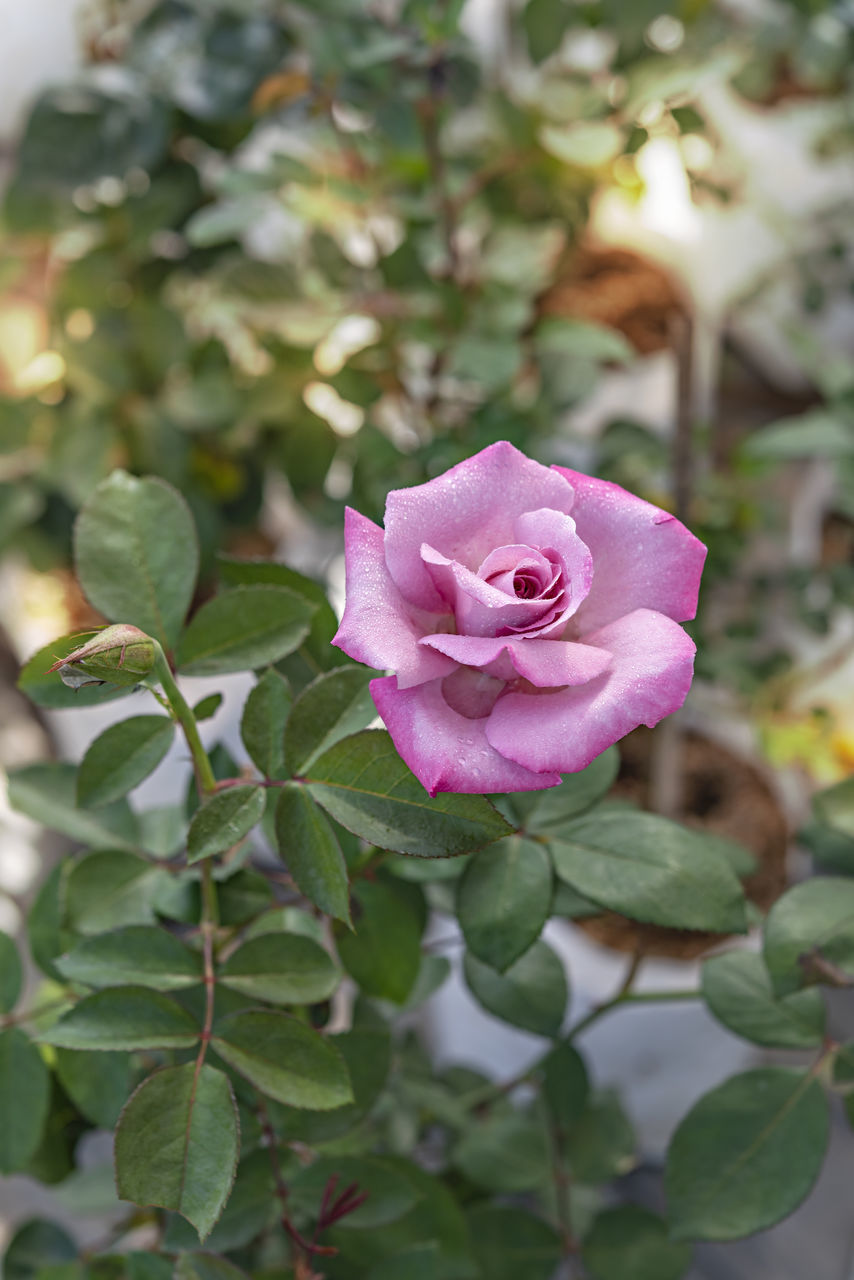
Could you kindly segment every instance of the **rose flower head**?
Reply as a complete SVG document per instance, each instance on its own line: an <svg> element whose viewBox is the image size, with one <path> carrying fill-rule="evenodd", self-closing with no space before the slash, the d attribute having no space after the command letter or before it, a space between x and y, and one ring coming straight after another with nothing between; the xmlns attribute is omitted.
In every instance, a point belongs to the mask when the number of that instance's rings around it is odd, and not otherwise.
<svg viewBox="0 0 854 1280"><path fill-rule="evenodd" d="M372 698L401 756L431 794L443 791L474 793L535 790L558 785L561 773L581 771L606 748L640 724L653 725L682 705L692 681L695 646L679 623L694 617L706 548L674 517L613 484L560 466L544 467L500 441L425 484L388 493L384 530L350 508L346 514L346 608L334 643L359 662L395 673L371 681Z"/></svg>

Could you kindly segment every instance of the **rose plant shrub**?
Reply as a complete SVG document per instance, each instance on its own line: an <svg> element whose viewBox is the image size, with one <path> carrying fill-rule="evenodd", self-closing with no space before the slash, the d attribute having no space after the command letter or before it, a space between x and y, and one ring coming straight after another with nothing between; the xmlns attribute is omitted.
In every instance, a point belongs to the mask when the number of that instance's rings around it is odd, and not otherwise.
<svg viewBox="0 0 854 1280"><path fill-rule="evenodd" d="M75 523L76 572L89 598L112 625L90 637L64 636L31 658L18 683L40 705L59 713L121 697L132 710L98 735L77 764L56 760L20 768L8 780L11 805L66 837L66 850L41 885L21 940L0 933L0 1173L26 1173L58 1188L66 1204L93 1204L93 1171L75 1172L80 1140L93 1130L114 1130L115 1191L101 1192L111 1231L87 1250L49 1218L18 1223L3 1257L12 1280L263 1280L551 1280L572 1273L595 1280L677 1280L690 1267L691 1240L726 1240L767 1227L797 1207L817 1178L827 1142L827 1090L849 1091L854 1051L827 1036L821 982L839 983L854 963L851 788L828 797L815 841L834 852L836 876L799 884L776 903L763 926L763 953L729 950L706 961L700 990L656 995L701 1000L724 1026L755 1044L800 1051L792 1066L761 1066L731 1078L699 1100L676 1129L667 1158L665 1216L632 1204L624 1177L639 1157L632 1126L614 1092L597 1089L586 1068L584 1030L636 1000L637 956L611 1001L577 1009L564 965L543 927L607 909L667 927L745 933L744 849L607 798L619 764L614 739L680 705L689 684L693 647L678 624L693 611L703 549L681 525L612 485L533 462L502 443L425 485L389 495L386 533L356 515L349 516L349 598L337 643L396 674L379 678L331 645L338 624L321 587L281 563L220 558L218 593L190 614L199 568L197 536L184 499L164 481L115 472L97 487ZM461 976L483 1012L539 1039L523 1079L436 1064L413 1028L413 1012L448 980L462 936ZM253 672L234 757L218 738L218 696L189 705L187 677ZM145 810L127 796L157 768L188 772L186 801ZM393 735L375 728L372 691ZM23 990L21 951L39 980ZM425 941L429 915L445 923Z"/></svg>
<svg viewBox="0 0 854 1280"><path fill-rule="evenodd" d="M426 484L388 494L384 531L350 508L346 515L347 596L344 617L334 643L358 661L396 673L371 683L372 696L401 756L429 791L484 792L537 790L558 785L561 773L582 771L609 746L641 723L652 726L682 705L691 683L695 645L678 623L694 617L705 548L677 519L615 485L560 467L547 468L500 441Z"/></svg>

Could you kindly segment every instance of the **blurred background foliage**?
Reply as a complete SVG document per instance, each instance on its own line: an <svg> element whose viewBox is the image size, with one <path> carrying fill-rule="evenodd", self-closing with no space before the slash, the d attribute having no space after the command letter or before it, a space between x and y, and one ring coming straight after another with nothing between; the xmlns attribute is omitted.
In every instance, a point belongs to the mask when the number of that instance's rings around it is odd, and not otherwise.
<svg viewBox="0 0 854 1280"><path fill-rule="evenodd" d="M75 510L112 467L165 476L187 496L202 537L204 574L212 577L214 550L279 555L319 572L338 542L344 501L380 520L387 489L420 482L500 437L541 458L597 471L687 518L710 546L698 673L758 707L772 756L818 760L831 778L854 757L854 734L801 686L833 669L834 620L854 581L854 375L843 357L852 329L852 3L820 0L531 0L526 4L463 4L456 0L290 0L99 0L82 13L86 63L74 82L47 89L30 110L4 192L0 262L0 544L40 572L68 571ZM70 623L86 622L72 593L66 592Z"/></svg>

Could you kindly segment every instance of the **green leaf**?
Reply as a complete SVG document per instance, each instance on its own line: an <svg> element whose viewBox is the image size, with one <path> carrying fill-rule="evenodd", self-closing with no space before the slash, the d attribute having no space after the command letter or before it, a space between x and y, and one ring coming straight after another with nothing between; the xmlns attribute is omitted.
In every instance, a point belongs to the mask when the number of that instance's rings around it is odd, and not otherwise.
<svg viewBox="0 0 854 1280"><path fill-rule="evenodd" d="M471 851L510 833L510 826L483 796L444 793L432 799L400 758L388 734L383 731L366 730L336 744L313 764L306 783L313 798L349 831L380 848L427 857L442 857Z"/></svg>
<svg viewBox="0 0 854 1280"><path fill-rule="evenodd" d="M464 962L464 975L471 992L482 1006L496 1017L513 1025L540 1035L552 1037L559 1032L565 1012L568 998L566 975L559 957L544 941L538 940L503 974L495 972L467 951Z"/></svg>
<svg viewBox="0 0 854 1280"><path fill-rule="evenodd" d="M350 920L349 880L343 854L335 833L327 818L302 785L290 783L280 790L275 813L275 830L279 853L301 893L323 912L348 924Z"/></svg>
<svg viewBox="0 0 854 1280"><path fill-rule="evenodd" d="M110 987L85 997L40 1036L42 1042L70 1049L91 1050L141 1050L167 1048L191 1048L198 1040L199 1030L193 1018L175 1001L157 992L138 986Z"/></svg>
<svg viewBox="0 0 854 1280"><path fill-rule="evenodd" d="M324 590L318 583L285 565L270 561L252 561L231 559L226 556L219 556L220 573L223 581L230 586L266 583L285 587L304 597L315 606L308 635L298 650L282 662L283 673L296 688L300 688L322 671L341 665L349 664L349 659L330 643L338 628L338 620L326 597Z"/></svg>
<svg viewBox="0 0 854 1280"><path fill-rule="evenodd" d="M721 852L716 840L652 814L620 809L587 815L564 827L560 837L549 842L558 876L578 892L607 908L644 922L685 929L743 932L747 929L743 890L726 857Z"/></svg>
<svg viewBox="0 0 854 1280"><path fill-rule="evenodd" d="M285 756L288 770L292 775L303 776L320 756L341 740L365 728L375 718L377 713L370 695L369 682L377 673L360 666L338 667L317 677L297 698L287 724L285 739Z"/></svg>
<svg viewBox="0 0 854 1280"><path fill-rule="evenodd" d="M288 1105L322 1110L334 1108L353 1101L353 1096L344 1060L331 1042L286 1013L250 1011L233 1014L219 1023L211 1042L218 1055L265 1094Z"/></svg>
<svg viewBox="0 0 854 1280"><path fill-rule="evenodd" d="M854 875L854 837L846 835L837 829L815 822L809 822L797 834L798 843L805 845L821 868L839 875Z"/></svg>
<svg viewBox="0 0 854 1280"><path fill-rule="evenodd" d="M130 1250L126 1256L127 1280L172 1280L173 1268L172 1261L163 1255L147 1250Z"/></svg>
<svg viewBox="0 0 854 1280"><path fill-rule="evenodd" d="M191 950L166 929L144 925L131 925L84 939L69 953L58 960L55 965L67 980L100 988L128 985L144 986L164 991L190 986L203 981L201 954Z"/></svg>
<svg viewBox="0 0 854 1280"><path fill-rule="evenodd" d="M797 990L809 981L821 980L817 966L825 962L835 969L843 970L843 978L854 975L854 881L840 877L827 877L808 880L787 891L774 905L766 919L764 933L764 958L777 996L783 996Z"/></svg>
<svg viewBox="0 0 854 1280"><path fill-rule="evenodd" d="M548 834L558 834L562 826L588 809L604 797L611 787L618 773L620 761L619 753L616 747L611 747L599 756L583 771L565 776L560 785L542 792L526 793L526 800L530 795L534 801L533 805L524 816L525 831Z"/></svg>
<svg viewBox="0 0 854 1280"><path fill-rule="evenodd" d="M355 890L353 907L354 929L353 933L342 933L337 939L339 956L344 967L366 994L401 1004L407 999L418 975L421 956L420 944L421 924L406 894L402 893L398 885L385 881L359 881Z"/></svg>
<svg viewBox="0 0 854 1280"><path fill-rule="evenodd" d="M193 595L198 567L198 545L195 527L190 511L181 495L164 481L153 477L138 478L118 469L98 486L77 517L74 536L76 569L83 589L92 604L112 621L130 623L159 640L167 650L174 645Z"/></svg>
<svg viewBox="0 0 854 1280"><path fill-rule="evenodd" d="M15 941L5 933L0 932L0 1013L7 1013L11 1011L19 998L22 982L22 968L20 956Z"/></svg>
<svg viewBox="0 0 854 1280"><path fill-rule="evenodd" d="M742 447L747 457L772 461L821 457L835 460L851 458L854 454L854 433L850 424L837 415L820 408L799 415L778 420L750 435Z"/></svg>
<svg viewBox="0 0 854 1280"><path fill-rule="evenodd" d="M47 1116L49 1099L49 1074L38 1050L17 1027L0 1032L0 1166L0 1173L10 1173L25 1167L39 1146Z"/></svg>
<svg viewBox="0 0 854 1280"><path fill-rule="evenodd" d="M284 731L291 704L291 696L287 681L272 667L264 673L250 692L245 703L240 729L242 741L251 759L264 777L273 779L284 777Z"/></svg>
<svg viewBox="0 0 854 1280"><path fill-rule="evenodd" d="M328 1181L337 1175L337 1189L342 1192L348 1185L356 1184L360 1191L368 1192L367 1201L357 1209L340 1220L339 1229L376 1229L396 1220L412 1209L419 1197L414 1187L401 1173L399 1168L377 1157L344 1155L336 1156L321 1156L291 1179L289 1190L295 1208L312 1217L316 1216Z"/></svg>
<svg viewBox="0 0 854 1280"><path fill-rule="evenodd" d="M213 718L219 709L223 701L223 697L222 693L213 693L201 699L192 709L194 717L198 723Z"/></svg>
<svg viewBox="0 0 854 1280"><path fill-rule="evenodd" d="M85 1117L102 1128L113 1129L129 1096L131 1079L130 1058L127 1053L109 1052L90 1053L56 1047L54 1051L56 1072L64 1090Z"/></svg>
<svg viewBox="0 0 854 1280"><path fill-rule="evenodd" d="M368 1115L383 1091L391 1065L391 1043L388 1031L383 1027L355 1027L349 1031L329 1038L344 1059L352 1086L354 1101L331 1111L316 1111L279 1106L276 1112L276 1128L286 1141L297 1140L314 1145L335 1139L350 1131Z"/></svg>
<svg viewBox="0 0 854 1280"><path fill-rule="evenodd" d="M188 863L194 863L204 858L223 853L230 849L247 835L263 816L266 800L264 787L249 784L229 787L215 794L198 809L191 822L187 839Z"/></svg>
<svg viewBox="0 0 854 1280"><path fill-rule="evenodd" d="M4 1280L34 1280L39 1273L52 1265L72 1262L78 1258L78 1247L72 1238L57 1224L46 1219L32 1218L22 1224L11 1238L3 1259L3 1270Z"/></svg>
<svg viewBox="0 0 854 1280"><path fill-rule="evenodd" d="M548 917L552 896L552 865L547 851L541 844L518 837L510 837L472 855L458 884L457 913L466 944L475 957L493 969L504 972L536 941Z"/></svg>
<svg viewBox="0 0 854 1280"><path fill-rule="evenodd" d="M824 1037L825 1011L822 995L813 988L777 998L762 956L744 951L733 951L709 958L703 965L702 976L703 995L712 1013L728 1029L754 1043L778 1048L808 1048L820 1046Z"/></svg>
<svg viewBox="0 0 854 1280"><path fill-rule="evenodd" d="M195 1226L202 1240L210 1233L230 1193L238 1160L239 1134L237 1110L230 1082L225 1074L206 1063L197 1071L195 1062L162 1069L144 1081L129 1100L116 1131L115 1160L118 1197L142 1205L155 1205L179 1212Z"/></svg>
<svg viewBox="0 0 854 1280"><path fill-rule="evenodd" d="M132 688L105 684L101 686L91 685L76 689L66 686L57 672L49 672L48 668L96 635L97 631L78 632L53 640L34 654L22 669L16 686L37 705L46 709L81 708L92 706L126 696L132 692Z"/></svg>
<svg viewBox="0 0 854 1280"><path fill-rule="evenodd" d="M583 919L602 914L602 907L577 892L562 881L558 881L555 885L551 909L551 916L559 916L570 919Z"/></svg>
<svg viewBox="0 0 854 1280"><path fill-rule="evenodd" d="M437 1275L442 1274L438 1241L431 1241L416 1244L381 1260L367 1275L366 1280L434 1280Z"/></svg>
<svg viewBox="0 0 854 1280"><path fill-rule="evenodd" d="M474 1253L479 1265L481 1275L493 1280L550 1280L557 1272L562 1254L560 1237L552 1226L520 1207L504 1204L481 1203L468 1211L467 1216Z"/></svg>
<svg viewBox="0 0 854 1280"><path fill-rule="evenodd" d="M259 915L273 905L273 894L268 880L258 872L248 867L243 867L219 882L218 895L219 903L220 923L224 925L241 925Z"/></svg>
<svg viewBox="0 0 854 1280"><path fill-rule="evenodd" d="M156 806L145 810L139 815L140 843L144 850L155 857L164 859L173 857L185 847L186 841L187 823L184 808L180 804Z"/></svg>
<svg viewBox="0 0 854 1280"><path fill-rule="evenodd" d="M329 954L311 939L293 934L265 934L244 942L221 967L218 979L225 985L253 997L275 1004L309 1004L326 1000L337 987L340 975Z"/></svg>
<svg viewBox="0 0 854 1280"><path fill-rule="evenodd" d="M40 887L31 907L27 924L27 938L32 959L41 971L58 982L64 981L55 966L54 961L72 942L72 935L63 926L66 884L69 862L62 859L51 871Z"/></svg>
<svg viewBox="0 0 854 1280"><path fill-rule="evenodd" d="M95 807L107 804L124 796L152 773L168 752L174 735L174 723L163 715L146 715L132 718L111 726L93 741L80 764L77 780L77 801L80 806Z"/></svg>
<svg viewBox="0 0 854 1280"><path fill-rule="evenodd" d="M820 1085L806 1072L774 1067L754 1070L733 1077L698 1101L677 1128L668 1151L666 1182L672 1236L677 1239L731 1240L767 1228L793 1211L809 1192L821 1168L828 1139L827 1103Z"/></svg>
<svg viewBox="0 0 854 1280"><path fill-rule="evenodd" d="M556 1045L546 1056L540 1065L543 1075L543 1096L558 1126L563 1129L570 1129L578 1123L584 1112L588 1102L590 1087L584 1060L570 1042L566 1041Z"/></svg>
<svg viewBox="0 0 854 1280"><path fill-rule="evenodd" d="M93 934L124 925L150 923L153 919L153 900L159 883L166 873L131 853L105 851L87 854L72 865L68 874L66 888L66 909L69 922L78 933Z"/></svg>
<svg viewBox="0 0 854 1280"><path fill-rule="evenodd" d="M547 1132L540 1116L517 1108L509 1107L491 1112L485 1119L470 1125L453 1150L452 1159L454 1166L463 1172L470 1181L492 1192L507 1194L529 1191L543 1183L549 1175L551 1157Z"/></svg>
<svg viewBox="0 0 854 1280"><path fill-rule="evenodd" d="M592 1185L610 1181L631 1171L637 1163L635 1134L616 1093L607 1090L593 1096L568 1134L566 1146L567 1156L573 1176L581 1183Z"/></svg>
<svg viewBox="0 0 854 1280"><path fill-rule="evenodd" d="M525 7L522 19L530 55L533 61L539 63L559 50L564 33L573 21L573 10L562 0L529 0Z"/></svg>
<svg viewBox="0 0 854 1280"><path fill-rule="evenodd" d="M174 1273L174 1280L247 1280L247 1274L227 1259L208 1252L187 1252L179 1254Z"/></svg>
<svg viewBox="0 0 854 1280"><path fill-rule="evenodd" d="M417 1008L441 988L451 974L451 964L447 957L422 953L416 979L402 1007L402 1012Z"/></svg>
<svg viewBox="0 0 854 1280"><path fill-rule="evenodd" d="M265 666L280 659L298 647L308 633L313 606L303 598L282 587L260 585L233 588L213 598L199 609L182 636L178 648L178 666L187 675L218 675Z"/></svg>
<svg viewBox="0 0 854 1280"><path fill-rule="evenodd" d="M854 837L854 778L848 778L843 781L819 793L814 797L813 804L817 818L828 826L848 836ZM851 438L854 442L854 433Z"/></svg>
<svg viewBox="0 0 854 1280"><path fill-rule="evenodd" d="M668 1237L666 1223L657 1215L637 1205L623 1205L604 1211L597 1216L583 1243L582 1258L594 1280L680 1280L690 1265L693 1250L689 1244L671 1241Z"/></svg>
<svg viewBox="0 0 854 1280"><path fill-rule="evenodd" d="M275 1216L275 1201L273 1197L273 1174L269 1149L260 1148L241 1159L230 1195L222 1214L206 1242L207 1249L214 1253L238 1249L250 1244L271 1222L271 1210ZM197 1242L197 1235L189 1224L178 1215L172 1215L165 1231L162 1246L166 1250L192 1250Z"/></svg>
<svg viewBox="0 0 854 1280"><path fill-rule="evenodd" d="M125 802L119 802L96 813L78 809L75 800L77 770L74 765L58 763L39 763L9 773L8 793L10 805L42 825L55 830L77 842L100 848L134 849L135 824L132 813Z"/></svg>

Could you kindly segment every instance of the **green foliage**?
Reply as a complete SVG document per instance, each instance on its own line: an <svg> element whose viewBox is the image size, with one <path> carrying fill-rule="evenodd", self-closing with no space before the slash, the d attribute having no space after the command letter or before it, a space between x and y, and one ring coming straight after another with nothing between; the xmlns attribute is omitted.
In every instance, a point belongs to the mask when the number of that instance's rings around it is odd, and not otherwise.
<svg viewBox="0 0 854 1280"><path fill-rule="evenodd" d="M23 974L20 956L14 940L5 933L0 932L0 1014L7 1013L13 1009L20 995Z"/></svg>
<svg viewBox="0 0 854 1280"><path fill-rule="evenodd" d="M20 1030L11 1028L0 1032L0 1118L2 1122L3 1141L0 1145L0 1172L7 1173L24 1168L38 1147L48 1113L49 1075L38 1051Z"/></svg>
<svg viewBox="0 0 854 1280"><path fill-rule="evenodd" d="M387 732L368 729L336 744L313 764L305 781L310 795L347 830L378 847L424 857L444 857L474 850L508 833L508 825L484 797L446 793L430 799L398 755Z"/></svg>
<svg viewBox="0 0 854 1280"><path fill-rule="evenodd" d="M165 716L139 716L124 721L105 730L90 746L81 762L77 776L77 802L82 807L99 807L123 797L149 775L156 768L168 751L174 734L174 724Z"/></svg>
<svg viewBox="0 0 854 1280"><path fill-rule="evenodd" d="M308 635L313 608L310 602L285 588L265 585L234 587L218 595L195 614L181 639L178 649L178 664L183 673L190 675L218 675L267 665L293 652Z"/></svg>
<svg viewBox="0 0 854 1280"><path fill-rule="evenodd" d="M585 1265L595 1280L679 1280L690 1264L691 1250L689 1245L668 1240L666 1223L656 1215L636 1205L624 1205L599 1214L584 1241L582 1254Z"/></svg>
<svg viewBox="0 0 854 1280"><path fill-rule="evenodd" d="M556 953L543 941L535 941L515 963L501 973L481 962L470 952L466 953L464 967L466 982L478 1002L492 1015L513 1025L543 1036L555 1036L561 1028L568 998L568 989L564 969Z"/></svg>
<svg viewBox="0 0 854 1280"><path fill-rule="evenodd" d="M517 837L509 837L473 855L458 883L456 910L468 949L479 961L500 972L506 971L536 941L549 914L552 896L552 868L547 850L542 845Z"/></svg>
<svg viewBox="0 0 854 1280"><path fill-rule="evenodd" d="M702 986L705 999L712 1013L730 1030L757 1044L783 1048L818 1048L823 1041L825 1022L824 1002L816 989L796 991L787 996L777 997L762 957L750 952L734 951L708 959L703 966Z"/></svg>
<svg viewBox="0 0 854 1280"><path fill-rule="evenodd" d="M202 982L202 962L200 954L191 950L173 934L160 927L144 925L129 925L82 939L72 950L57 960L56 967L66 980L98 988L130 985L151 987L160 991L170 991Z"/></svg>
<svg viewBox="0 0 854 1280"><path fill-rule="evenodd" d="M143 1205L152 1204L180 1212L197 1230L201 1239L208 1236L229 1195L237 1166L239 1143L238 1115L229 1078L211 1066L188 1063L182 1066L163 1068L142 1083L124 1108L116 1133L115 1159L118 1196Z"/></svg>
<svg viewBox="0 0 854 1280"><path fill-rule="evenodd" d="M410 895L404 892L406 886L387 881L361 882L354 896L354 932L341 934L336 942L342 965L367 994L402 1004L407 999L417 978L421 959L420 936L423 920Z"/></svg>
<svg viewBox="0 0 854 1280"><path fill-rule="evenodd" d="M764 933L764 958L776 995L783 996L795 991L808 982L833 981L839 976L847 982L847 975L854 974L854 881L837 877L827 877L806 881L792 888L775 903L766 919Z"/></svg>
<svg viewBox="0 0 854 1280"><path fill-rule="evenodd" d="M279 852L298 888L320 910L339 920L350 922L349 885L344 858L335 832L324 814L306 789L296 784L289 784L281 789L275 810L275 832Z"/></svg>
<svg viewBox="0 0 854 1280"><path fill-rule="evenodd" d="M84 997L40 1037L44 1042L64 1048L82 1050L135 1050L191 1048L198 1039L199 1030L190 1014L172 999L145 987L117 986Z"/></svg>
<svg viewBox="0 0 854 1280"><path fill-rule="evenodd" d="M288 1105L322 1110L334 1108L352 1101L352 1091L345 1063L333 1044L295 1018L282 1013L251 1010L231 1015L217 1024L211 1044L220 1057L270 1098Z"/></svg>
<svg viewBox="0 0 854 1280"><path fill-rule="evenodd" d="M241 738L252 762L265 778L280 778L284 773L284 729L290 713L292 699L287 682L275 669L271 668L262 674L246 701L241 722Z"/></svg>
<svg viewBox="0 0 854 1280"><path fill-rule="evenodd" d="M187 838L188 863L193 863L215 855L224 853L243 840L260 820L263 814L266 800L264 788L259 786L243 785L234 786L219 792L201 806L192 819Z"/></svg>
<svg viewBox="0 0 854 1280"><path fill-rule="evenodd" d="M309 938L293 934L266 934L247 940L227 958L220 971L220 979L224 985L252 997L277 1005L317 1003L327 999L337 987L340 975L325 949Z"/></svg>
<svg viewBox="0 0 854 1280"><path fill-rule="evenodd" d="M285 757L289 774L296 776L304 776L323 754L341 740L367 727L376 714L367 684L376 673L364 667L348 665L321 675L301 693L288 720L285 742Z"/></svg>
<svg viewBox="0 0 854 1280"><path fill-rule="evenodd" d="M791 1212L809 1192L820 1170L828 1138L827 1105L820 1085L806 1072L770 1066L735 1076L699 1100L678 1127L669 1149L666 1180L673 1235L678 1239L733 1239L761 1230Z"/></svg>
<svg viewBox="0 0 854 1280"><path fill-rule="evenodd" d="M718 838L689 830L658 816L618 809L582 817L561 827L559 836L550 841L556 872L569 886L600 905L639 920L672 927L727 932L747 931L743 891Z"/></svg>
<svg viewBox="0 0 854 1280"><path fill-rule="evenodd" d="M168 649L174 645L193 593L198 569L198 548L192 516L180 494L169 485L156 478L139 479L117 470L100 485L81 511L75 527L75 561L82 588L95 606L111 620L131 623L158 639Z"/></svg>

